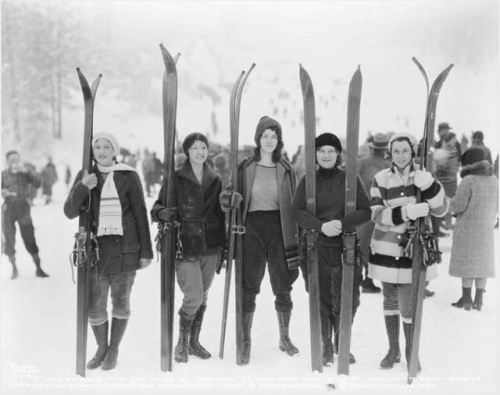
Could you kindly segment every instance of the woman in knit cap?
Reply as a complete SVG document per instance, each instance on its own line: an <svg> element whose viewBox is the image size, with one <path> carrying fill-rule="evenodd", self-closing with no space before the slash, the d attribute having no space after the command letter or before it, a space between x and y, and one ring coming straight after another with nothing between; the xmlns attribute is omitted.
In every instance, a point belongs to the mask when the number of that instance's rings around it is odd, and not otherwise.
<svg viewBox="0 0 500 395"><path fill-rule="evenodd" d="M275 307L278 319L280 336L279 349L291 356L299 352L289 337L289 326L293 304L291 298L292 285L298 276L298 260L297 227L293 220L292 200L296 185L296 177L292 165L281 156L283 145L281 124L269 117L264 116L259 121L256 128L255 139L256 146L254 155L243 160L238 169L238 192L233 193L230 189L221 194L221 203L224 210L230 210L232 201L234 207L238 206L242 197L242 220L246 229L243 239L243 338L241 364L248 364L250 359L251 337L251 327L256 304L256 298L259 293L267 262L272 291L275 296ZM234 199L235 194L239 199Z"/></svg>
<svg viewBox="0 0 500 395"><path fill-rule="evenodd" d="M316 174L316 214L314 215L306 210L305 177L300 180L293 203L296 211L296 218L299 225L304 228L317 231L319 235L317 244L320 296L321 329L323 345L323 365L328 366L334 362L334 350L332 342L332 328L334 332L335 350L338 350L339 327L341 300L343 239L342 238L343 228L359 226L370 219L370 205L360 179L357 180L357 191L356 210L348 215L344 215L345 201L345 171L339 169L341 161L342 144L338 137L331 133L324 133L316 137L315 143L318 168ZM362 276L362 266L356 263L353 290L353 308L352 315L353 319L360 302L360 293L359 289ZM351 354L349 363L354 363L356 358Z"/></svg>
<svg viewBox="0 0 500 395"><path fill-rule="evenodd" d="M462 297L452 305L459 308L481 310L483 302L483 295L487 279L495 276L494 231L498 198L498 181L493 172L492 165L488 160L486 151L480 147L472 147L463 154L462 159L461 182L458 187L456 195L451 202L450 210L456 218L456 224L454 230L449 272L451 276L462 278ZM475 282L475 296L472 302L471 289Z"/></svg>
<svg viewBox="0 0 500 395"><path fill-rule="evenodd" d="M212 356L198 341L207 304L208 292L221 259L221 255L225 242L225 218L219 204L219 195L222 189L221 179L207 163L209 143L206 137L199 133L191 133L184 139L183 148L186 158L182 167L175 171L175 207L169 209L163 206L165 190L163 186L151 211L153 221L160 222L176 220L180 222L180 242L177 247L183 255L176 260L175 268L177 281L184 296L179 312L179 337L174 356L176 362L183 363L188 362L188 353L206 360Z"/></svg>
<svg viewBox="0 0 500 395"><path fill-rule="evenodd" d="M442 217L447 213L449 202L441 185L429 171L416 169L415 158L417 151L417 142L413 135L404 132L394 134L389 141L389 151L391 166L378 172L374 177L370 192L371 198L371 218L375 225L371 243L371 252L369 266L369 277L381 281L383 290L383 307L386 330L389 342L389 351L380 363L381 369L391 369L395 363L400 362L399 333L401 314L406 343L405 354L408 363L411 344L412 302L412 257L407 255L401 241L408 227L415 219L430 215ZM437 269L435 264L427 268L427 280L437 277ZM421 191L422 203L416 203L417 188Z"/></svg>
<svg viewBox="0 0 500 395"><path fill-rule="evenodd" d="M89 205L93 224L92 232L96 235L99 249L99 259L91 269L89 303L89 322L94 333L98 347L97 352L87 365L88 370L100 367L105 370L113 369L116 365L119 345L124 333L130 314L130 296L137 270L147 267L151 262L153 255L147 214L142 187L136 171L128 165L116 162L116 157L119 153L119 145L115 138L107 133L98 133L92 139L92 150L95 163L92 173L85 171L78 173L64 205L65 215L70 219L78 217L82 210L87 210ZM111 293L112 307L111 337L108 344L108 320L107 305L108 293Z"/></svg>

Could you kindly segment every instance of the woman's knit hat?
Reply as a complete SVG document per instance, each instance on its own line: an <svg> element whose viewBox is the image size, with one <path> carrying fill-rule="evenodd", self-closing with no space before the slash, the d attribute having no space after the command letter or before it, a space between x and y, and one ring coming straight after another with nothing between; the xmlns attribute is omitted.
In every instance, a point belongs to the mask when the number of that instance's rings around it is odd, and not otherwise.
<svg viewBox="0 0 500 395"><path fill-rule="evenodd" d="M340 139L335 135L331 133L323 133L316 137L315 142L315 148L317 151L320 147L325 146L333 146L340 154L342 151L342 145Z"/></svg>
<svg viewBox="0 0 500 395"><path fill-rule="evenodd" d="M94 135L93 134L92 145L93 148L98 139L104 139L110 142L111 146L112 146L114 155L115 157L120 154L120 147L117 140L114 136L109 133L101 132L103 133L98 133Z"/></svg>
<svg viewBox="0 0 500 395"><path fill-rule="evenodd" d="M254 139L257 146L260 146L260 140L265 130L269 129L274 130L278 138L278 141L282 141L282 131L281 126L278 121L267 116L262 116L257 125Z"/></svg>

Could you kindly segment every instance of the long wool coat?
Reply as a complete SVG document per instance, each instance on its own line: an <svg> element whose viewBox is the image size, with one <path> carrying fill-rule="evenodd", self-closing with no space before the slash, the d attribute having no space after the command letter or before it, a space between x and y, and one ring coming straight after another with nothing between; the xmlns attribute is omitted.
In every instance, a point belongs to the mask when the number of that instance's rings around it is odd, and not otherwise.
<svg viewBox="0 0 500 395"><path fill-rule="evenodd" d="M495 214L497 209L498 193L498 179L493 175L466 175L458 187L456 196L451 202L450 210L456 218L456 222L454 230L449 272L451 276L466 278L476 278L495 277L494 237Z"/></svg>

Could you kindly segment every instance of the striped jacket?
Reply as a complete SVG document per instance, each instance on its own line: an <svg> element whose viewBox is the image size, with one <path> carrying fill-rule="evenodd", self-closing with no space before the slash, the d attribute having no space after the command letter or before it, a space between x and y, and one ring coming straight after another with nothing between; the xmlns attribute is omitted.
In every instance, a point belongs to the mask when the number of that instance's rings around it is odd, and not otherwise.
<svg viewBox="0 0 500 395"><path fill-rule="evenodd" d="M395 166L379 171L374 177L370 191L371 197L371 207L372 213L371 218L375 225L370 246L369 277L385 282L399 284L411 283L412 272L411 267L411 258L403 256L403 248L399 244L410 222L408 219L403 218L402 207L409 203L415 203L417 189L414 184L415 167L411 164L402 173L397 170ZM448 211L449 202L440 183L436 179L431 186L422 193L422 199L429 204L431 216L443 217ZM437 269L435 264L427 269L427 280L437 277Z"/></svg>

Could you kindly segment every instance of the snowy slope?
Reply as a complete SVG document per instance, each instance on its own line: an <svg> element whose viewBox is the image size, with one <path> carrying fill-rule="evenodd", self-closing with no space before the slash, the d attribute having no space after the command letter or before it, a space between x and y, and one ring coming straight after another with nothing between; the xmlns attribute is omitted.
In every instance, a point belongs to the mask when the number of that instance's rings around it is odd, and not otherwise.
<svg viewBox="0 0 500 395"><path fill-rule="evenodd" d="M188 364L175 364L173 373L161 373L159 348L160 268L157 262L137 275L132 296L132 316L120 350L118 366L112 371L89 371L85 379L75 375L75 287L72 282L68 258L78 221L69 221L63 215L64 188L60 183L55 186L55 203L46 207L41 200L36 200L33 213L43 266L51 276L47 280L34 277L34 268L19 239L17 244L20 275L16 281L10 280L10 266L6 257L2 255L1 278L1 364L0 389L2 394L46 393L105 394L225 393L229 394L308 393L316 394L332 392L370 394L492 393L500 388L498 380L498 280L488 282L483 311L466 312L449 306L460 296L460 281L447 275L451 238L442 239L444 258L440 268L440 277L429 285L437 294L425 302L421 352L423 371L411 387L406 384L406 365L403 361L392 370L382 372L377 365L388 349L382 313L382 295L364 294L353 326L352 349L358 362L351 366L350 377L337 377L336 366L325 368L322 374L310 373L308 301L301 276L296 282L293 293L294 308L290 331L292 340L300 350L300 354L292 358L278 350L278 326L268 278L264 279L262 292L258 299L253 328L251 363L243 368L235 364L234 325L234 297L230 302L225 360L218 359L218 352L224 276L216 276L209 295L208 308L201 335L202 344L214 355L210 360L190 359ZM95 352L94 339L89 329L88 358ZM181 296L177 289L175 302L178 307ZM337 389L328 388L327 383L333 383ZM177 341L177 322L174 341ZM147 199L148 207L154 199Z"/></svg>

